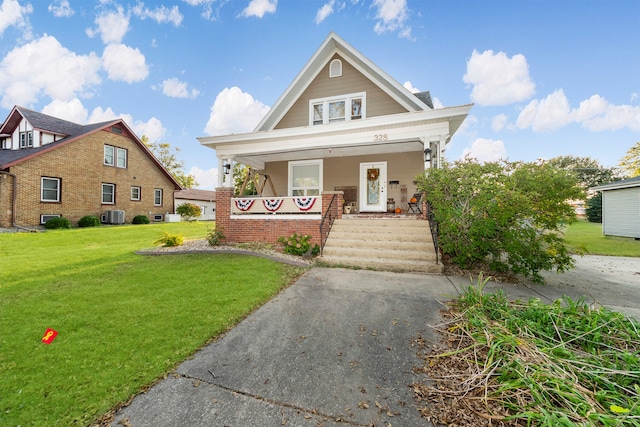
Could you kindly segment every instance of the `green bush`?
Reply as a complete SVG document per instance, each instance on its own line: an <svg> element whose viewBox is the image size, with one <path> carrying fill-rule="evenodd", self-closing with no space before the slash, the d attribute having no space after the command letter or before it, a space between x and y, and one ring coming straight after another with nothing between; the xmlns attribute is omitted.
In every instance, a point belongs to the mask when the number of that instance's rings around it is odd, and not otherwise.
<svg viewBox="0 0 640 427"><path fill-rule="evenodd" d="M215 228L207 228L207 231L206 238L210 246L217 246L223 242L221 241L225 239L222 229L217 227L213 227Z"/></svg>
<svg viewBox="0 0 640 427"><path fill-rule="evenodd" d="M313 256L319 254L320 249L318 244L312 246L309 241L313 237L310 235L299 235L294 232L290 237L280 237L277 241L283 245L283 253L300 256L304 255Z"/></svg>
<svg viewBox="0 0 640 427"><path fill-rule="evenodd" d="M132 224L149 224L150 222L149 218L145 215L138 215L134 217L132 221Z"/></svg>
<svg viewBox="0 0 640 427"><path fill-rule="evenodd" d="M97 217L89 215L83 217L79 220L78 225L80 227L90 227L99 226L101 225L100 221Z"/></svg>
<svg viewBox="0 0 640 427"><path fill-rule="evenodd" d="M532 277L534 281L541 282L540 270L555 270L562 272L572 267L574 263L564 243L562 229L568 223L575 221L575 212L567 201L581 199L583 194L573 174L543 162L530 163L518 162L494 162L481 164L472 159L464 159L451 164L445 163L441 169L430 169L415 179L419 189L425 193L439 227L439 246L444 254L449 255L452 262L463 268L488 268L495 272L509 272Z"/></svg>
<svg viewBox="0 0 640 427"><path fill-rule="evenodd" d="M165 247L170 247L179 246L183 244L184 239L182 235L175 234L171 234L167 232L163 232L162 236L153 243Z"/></svg>
<svg viewBox="0 0 640 427"><path fill-rule="evenodd" d="M602 193L598 191L597 193L587 200L586 216L589 222L602 223Z"/></svg>
<svg viewBox="0 0 640 427"><path fill-rule="evenodd" d="M191 221L195 218L201 216L201 211L200 207L194 204L190 203L184 203L176 208L176 213L181 215L182 218L187 221Z"/></svg>
<svg viewBox="0 0 640 427"><path fill-rule="evenodd" d="M65 218L61 217L56 217L48 220L44 225L46 229L68 229L72 228L69 220Z"/></svg>

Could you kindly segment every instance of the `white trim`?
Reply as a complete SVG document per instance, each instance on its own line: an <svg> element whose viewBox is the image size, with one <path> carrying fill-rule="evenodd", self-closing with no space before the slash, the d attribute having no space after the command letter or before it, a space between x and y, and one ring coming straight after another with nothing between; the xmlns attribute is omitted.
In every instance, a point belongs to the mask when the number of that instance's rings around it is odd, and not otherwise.
<svg viewBox="0 0 640 427"><path fill-rule="evenodd" d="M154 191L154 206L162 206L163 204L163 189L159 188L155 188ZM157 197L158 193L160 197L160 203L156 203Z"/></svg>
<svg viewBox="0 0 640 427"><path fill-rule="evenodd" d="M116 191L116 185L112 183L102 183L101 186L101 198L102 204L111 205L115 205ZM110 202L106 202L104 201L105 191L104 192L105 186L110 186L112 189L112 201Z"/></svg>
<svg viewBox="0 0 640 427"><path fill-rule="evenodd" d="M249 219L276 220L283 220L287 219L304 220L317 220L322 219L322 214L231 214L229 219L236 219L234 220L245 219Z"/></svg>
<svg viewBox="0 0 640 427"><path fill-rule="evenodd" d="M41 197L40 201L42 202L57 203L61 201L61 180L60 178L52 177L41 177ZM44 180L50 180L55 181L57 182L56 193L56 199L45 199L43 194L45 189L44 186ZM49 190L54 190L52 189L46 189Z"/></svg>

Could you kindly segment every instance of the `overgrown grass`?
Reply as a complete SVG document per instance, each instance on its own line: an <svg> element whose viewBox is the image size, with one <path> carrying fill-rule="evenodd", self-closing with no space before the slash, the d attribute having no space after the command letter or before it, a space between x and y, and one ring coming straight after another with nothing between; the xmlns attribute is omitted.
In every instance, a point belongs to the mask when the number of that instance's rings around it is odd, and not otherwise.
<svg viewBox="0 0 640 427"><path fill-rule="evenodd" d="M185 239L205 237L207 224L198 222L135 226L103 227L37 233L0 234L0 425L45 426L87 425L119 403L125 401L190 355L214 336L228 329L298 276L303 270L261 258L219 254L145 256L133 254L136 250L151 246L163 231L184 235ZM59 334L51 345L42 344L41 340L47 328L56 329Z"/></svg>
<svg viewBox="0 0 640 427"><path fill-rule="evenodd" d="M565 235L565 240L569 248L574 252L586 252L586 254L597 255L620 256L640 257L640 241L632 238L609 236L602 235L602 224L596 223L591 223L585 220L580 220L567 227Z"/></svg>
<svg viewBox="0 0 640 427"><path fill-rule="evenodd" d="M503 422L507 425L558 426L640 426L640 324L635 320L602 307L591 307L583 301L573 301L566 297L548 306L535 298L526 303L509 302L502 293L486 294L481 290L485 282L480 277L478 286L471 287L450 305L447 322L440 329L447 349L427 355L424 369L435 381L435 385L425 387L415 386L416 395L421 399L440 402L435 407L428 405L422 411L427 417L444 424L454 423L459 414L454 408L477 414L477 420Z"/></svg>

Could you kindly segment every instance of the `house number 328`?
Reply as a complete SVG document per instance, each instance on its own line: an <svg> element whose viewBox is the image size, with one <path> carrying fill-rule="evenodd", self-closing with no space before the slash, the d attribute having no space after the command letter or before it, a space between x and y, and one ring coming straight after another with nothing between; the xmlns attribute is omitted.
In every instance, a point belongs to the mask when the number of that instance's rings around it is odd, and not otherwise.
<svg viewBox="0 0 640 427"><path fill-rule="evenodd" d="M376 134L373 139L375 143L376 142L380 142L387 141L388 139L388 135L386 134Z"/></svg>

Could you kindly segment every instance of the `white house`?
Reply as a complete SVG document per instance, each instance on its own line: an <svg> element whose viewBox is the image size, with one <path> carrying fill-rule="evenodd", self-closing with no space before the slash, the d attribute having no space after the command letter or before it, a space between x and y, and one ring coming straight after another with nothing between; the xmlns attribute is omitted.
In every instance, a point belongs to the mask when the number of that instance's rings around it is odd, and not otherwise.
<svg viewBox="0 0 640 427"><path fill-rule="evenodd" d="M174 202L174 211L179 206L185 203L190 203L199 206L201 211L201 216L196 219L201 220L216 220L216 192L214 191L195 189L183 189L175 193Z"/></svg>
<svg viewBox="0 0 640 427"><path fill-rule="evenodd" d="M593 190L602 192L602 226L604 235L630 237L640 239L640 177L627 179L610 183L591 188Z"/></svg>

